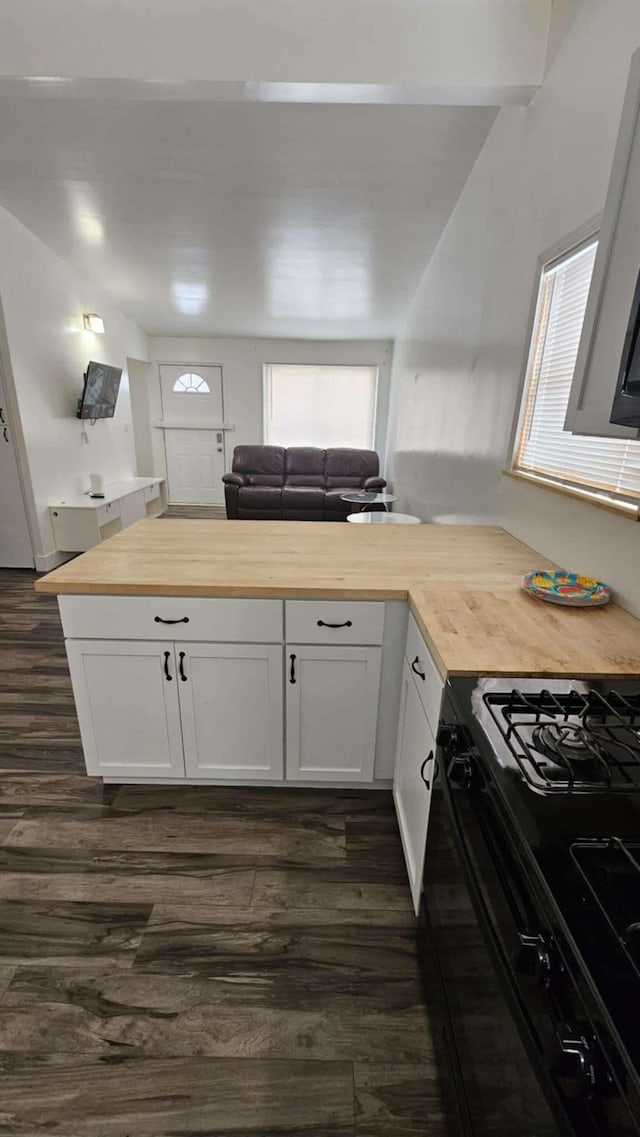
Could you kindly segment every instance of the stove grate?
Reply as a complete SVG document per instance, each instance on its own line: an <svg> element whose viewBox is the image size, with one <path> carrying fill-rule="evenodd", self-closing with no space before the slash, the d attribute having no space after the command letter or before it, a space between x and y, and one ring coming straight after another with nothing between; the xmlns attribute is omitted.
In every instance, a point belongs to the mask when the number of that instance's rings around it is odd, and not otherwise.
<svg viewBox="0 0 640 1137"><path fill-rule="evenodd" d="M626 697L613 690L605 694L592 690L584 693L573 690L560 694L544 689L534 693L525 693L515 687L512 691L484 693L483 700L526 781L536 790L551 793L581 793L609 791L625 793L640 791L640 695Z"/></svg>

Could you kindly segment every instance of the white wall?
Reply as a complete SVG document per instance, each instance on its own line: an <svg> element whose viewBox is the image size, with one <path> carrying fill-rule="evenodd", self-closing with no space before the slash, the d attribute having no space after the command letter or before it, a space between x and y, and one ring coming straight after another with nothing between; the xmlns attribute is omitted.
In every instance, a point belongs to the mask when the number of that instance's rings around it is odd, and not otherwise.
<svg viewBox="0 0 640 1137"><path fill-rule="evenodd" d="M230 468L233 447L238 444L258 444L263 442L263 364L269 363L375 364L379 366L376 448L383 461L388 408L390 374L393 348L389 341L322 341L263 339L151 337L149 342L152 361L158 363L218 364L222 366L225 420L234 423L235 429L226 437L226 461ZM150 402L151 413L154 419L162 418L157 369L151 381L153 385ZM161 430L154 430L155 475L164 473ZM136 436L140 432L136 420Z"/></svg>
<svg viewBox="0 0 640 1137"><path fill-rule="evenodd" d="M100 472L108 482L136 475L136 467L127 374L123 376L115 419L87 425L88 445L81 442L81 424L74 416L88 362L91 358L127 369L127 356L144 359L147 355L146 335L101 296L100 289L82 278L0 206L0 297L4 311L3 356L7 378L15 390L28 462L28 507L36 523L37 567L48 568L55 562L55 546L47 506L87 488L89 472ZM96 337L82 330L82 312L98 312L105 319L106 335Z"/></svg>
<svg viewBox="0 0 640 1137"><path fill-rule="evenodd" d="M501 110L410 307L405 327L395 344L388 467L404 507L426 518L445 515L484 523L495 519L525 542L567 567L599 576L613 585L622 604L640 615L640 531L629 521L500 475L508 459L509 442L522 373L538 256L603 209L631 54L640 44L640 6L636 0L586 0L571 12L573 21L566 39L554 42L554 56L543 85L530 108L505 108Z"/></svg>

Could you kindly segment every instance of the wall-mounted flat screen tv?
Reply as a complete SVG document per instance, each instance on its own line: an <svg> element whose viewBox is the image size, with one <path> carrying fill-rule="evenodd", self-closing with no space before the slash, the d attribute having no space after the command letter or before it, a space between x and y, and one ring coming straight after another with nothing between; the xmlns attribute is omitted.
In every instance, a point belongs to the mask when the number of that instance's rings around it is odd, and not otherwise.
<svg viewBox="0 0 640 1137"><path fill-rule="evenodd" d="M77 418L93 420L113 417L115 410L122 374L122 369L91 361L88 366L85 376L83 395L78 401Z"/></svg>

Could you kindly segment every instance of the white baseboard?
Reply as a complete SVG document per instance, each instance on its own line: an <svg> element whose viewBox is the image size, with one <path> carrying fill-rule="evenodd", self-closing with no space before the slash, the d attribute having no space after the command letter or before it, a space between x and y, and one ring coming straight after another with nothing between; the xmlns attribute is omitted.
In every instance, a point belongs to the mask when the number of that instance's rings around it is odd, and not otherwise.
<svg viewBox="0 0 640 1137"><path fill-rule="evenodd" d="M54 551L44 555L36 555L35 560L36 570L40 572L48 572L76 556L76 553L70 553Z"/></svg>

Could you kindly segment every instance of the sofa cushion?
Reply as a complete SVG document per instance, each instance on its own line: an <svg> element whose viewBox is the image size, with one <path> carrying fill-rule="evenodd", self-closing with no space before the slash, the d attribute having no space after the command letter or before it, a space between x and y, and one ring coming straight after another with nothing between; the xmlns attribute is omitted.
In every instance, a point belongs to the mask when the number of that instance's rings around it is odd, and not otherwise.
<svg viewBox="0 0 640 1137"><path fill-rule="evenodd" d="M355 504L341 500L341 494L358 492L359 486L355 486L343 485L338 487L333 487L325 491L325 507L327 511L348 513L355 508L357 508Z"/></svg>
<svg viewBox="0 0 640 1137"><path fill-rule="evenodd" d="M263 485L280 486L284 484L285 468L285 450L281 447L256 445L241 445L234 448L233 465L233 472L245 475L250 485Z"/></svg>
<svg viewBox="0 0 640 1137"><path fill-rule="evenodd" d="M238 494L239 511L279 511L282 507L282 489L276 486L262 485L256 486L252 485L240 487Z"/></svg>
<svg viewBox="0 0 640 1137"><path fill-rule="evenodd" d="M376 476L379 471L378 457L375 451L344 448L334 448L326 450L326 487L344 487L351 488L355 486L361 488L366 478Z"/></svg>
<svg viewBox="0 0 640 1137"><path fill-rule="evenodd" d="M326 450L310 447L291 447L286 450L285 471L285 481L287 485L297 486L312 485L324 487L325 477L325 468Z"/></svg>
<svg viewBox="0 0 640 1137"><path fill-rule="evenodd" d="M315 510L320 511L324 510L325 492L323 486L315 486L303 485L299 486L286 484L282 491L282 510Z"/></svg>

